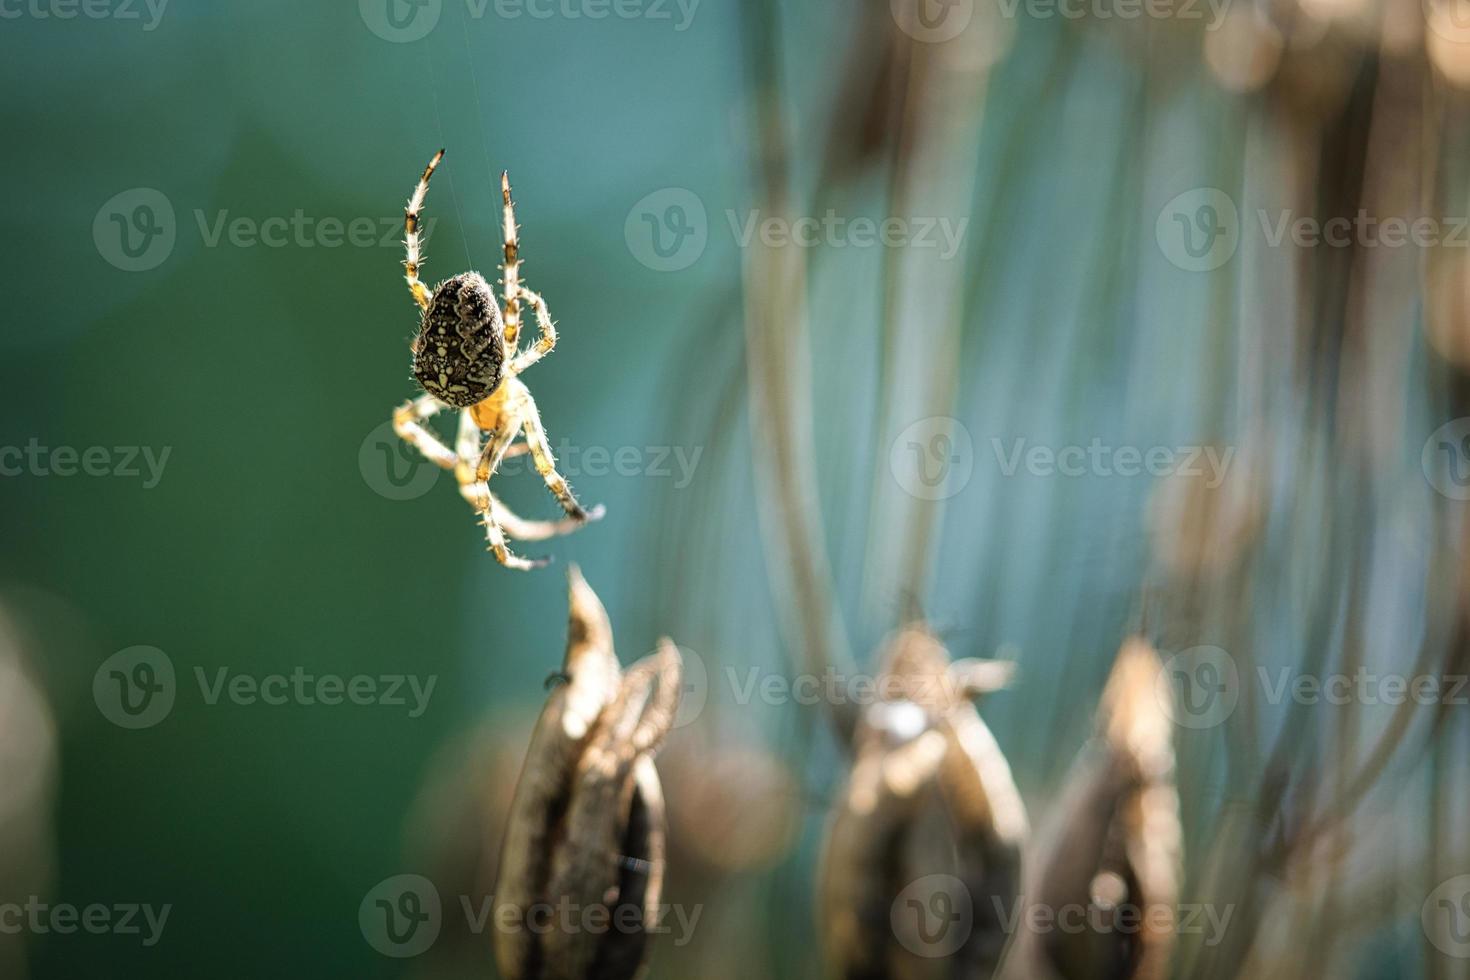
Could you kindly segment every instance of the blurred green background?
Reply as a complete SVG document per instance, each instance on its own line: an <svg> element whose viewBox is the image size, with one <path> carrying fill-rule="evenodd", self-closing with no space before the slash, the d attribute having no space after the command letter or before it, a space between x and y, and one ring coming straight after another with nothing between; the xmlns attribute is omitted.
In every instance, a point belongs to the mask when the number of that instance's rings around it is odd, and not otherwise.
<svg viewBox="0 0 1470 980"><path fill-rule="evenodd" d="M671 880L671 898L709 906L703 942L744 956L696 975L814 976L810 871L841 757L814 717L796 705L736 705L724 669L790 673L804 656L783 555L791 537L758 467L771 418L815 451L803 502L829 575L840 649L859 660L910 611L920 608L961 657L1006 651L1022 660L1022 682L985 705L1028 801L1041 799L1073 759L1117 643L1182 561L1149 537L1150 478L1006 476L998 443L1236 446L1252 500L1230 502L1207 552L1250 541L1252 569L1193 586L1173 648L1213 642L1260 662L1297 663L1345 617L1336 599L1372 580L1365 644L1388 662L1408 663L1425 625L1431 546L1454 527L1420 469L1420 449L1459 389L1430 386L1446 368L1418 339L1418 301L1386 302L1371 319L1389 337L1366 376L1386 380L1346 422L1334 415L1340 381L1314 382L1324 321L1255 237L1218 276L1182 271L1155 243L1154 217L1178 193L1224 186L1246 207L1289 198L1269 156L1287 141L1259 100L1225 91L1199 54L1197 35L987 14L960 64L865 58L886 3L632 3L627 16L588 17L589 3L536 8L459 0L137 4L133 20L115 3L104 18L13 4L0 22L8 314L0 331L0 447L108 447L111 471L137 446L165 461L157 477L26 472L0 480L0 599L11 636L55 719L52 820L14 841L19 892L56 902L172 905L161 942L83 934L26 936L30 976L453 976L463 965L384 958L358 928L358 903L384 878L456 863L444 799L504 789L509 770L454 769L455 747L480 732L514 756L565 645L565 563L575 559L610 610L625 663L670 633L706 667L709 702L681 751L745 744L783 774L756 809L791 833L748 868ZM392 408L413 394L407 345L418 318L401 277L401 204L437 147L449 150L429 195L426 280L498 265L500 170L513 177L527 283L549 299L561 345L526 377L581 501L607 504L605 521L523 553L555 555L561 568L524 575L498 568L447 474L431 482L384 428ZM766 307L760 266L731 225L784 206L796 214L925 215L969 222L953 274L905 268L889 248L811 248L804 302ZM426 712L385 705L209 704L195 678L241 673L436 677ZM1181 733L1188 845L1207 847L1229 805L1249 799L1263 752L1224 756L1216 734ZM164 651L178 675L176 704L158 725L126 731L98 711L93 676L110 655L141 644ZM901 432L931 416L956 419L970 440L972 473L944 500L916 499L891 451ZM752 398L751 337L787 338L811 388L792 406ZM1372 917L1362 976L1414 975L1417 903ZM909 70L912 116L868 118L848 98ZM525 516L551 516L556 505L522 465L494 485ZM693 254L666 260L652 236L689 200ZM1383 412L1393 418L1360 456L1341 431ZM588 447L632 451L626 474L588 460ZM892 162L922 136L932 153L900 179ZM371 242L332 244L355 218L371 222ZM44 758L44 736L15 736L22 757ZM1270 716L1246 721L1245 743L1277 731ZM655 977L680 974L657 954Z"/></svg>

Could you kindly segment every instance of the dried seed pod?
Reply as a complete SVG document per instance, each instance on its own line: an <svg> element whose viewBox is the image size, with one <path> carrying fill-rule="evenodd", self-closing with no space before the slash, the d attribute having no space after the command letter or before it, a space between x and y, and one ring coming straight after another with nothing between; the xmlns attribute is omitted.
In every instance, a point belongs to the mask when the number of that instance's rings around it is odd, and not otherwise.
<svg viewBox="0 0 1470 980"><path fill-rule="evenodd" d="M866 709L856 731L852 774L830 817L820 873L820 914L829 975L847 980L891 978L987 977L996 968L1006 937L996 909L1013 907L1020 889L1020 852L1027 833L1026 815L1007 762L970 699L1005 684L1012 673L1008 663L967 660L951 663L947 651L927 629L916 625L901 630L887 645L878 686L879 699Z"/></svg>
<svg viewBox="0 0 1470 980"><path fill-rule="evenodd" d="M670 639L662 639L657 653L620 672L606 610L575 568L570 573L570 618L568 648L563 671L568 683L553 690L536 726L513 801L501 855L494 907L495 955L505 980L622 980L639 975L646 960L648 931L657 924L663 868L665 821L662 791L651 758L673 723L680 691L681 657Z"/></svg>
<svg viewBox="0 0 1470 980"><path fill-rule="evenodd" d="M1026 949L1015 952L1020 971L1006 975L1032 978L1056 975L1068 980L1155 980L1166 976L1174 939L1173 922L1178 900L1182 845L1170 718L1163 699L1171 694L1160 682L1160 662L1151 645L1136 636L1123 644L1104 691L1098 721L1098 737L1084 749L1046 823L1027 900L1052 916L1083 910L1082 927L1025 933Z"/></svg>

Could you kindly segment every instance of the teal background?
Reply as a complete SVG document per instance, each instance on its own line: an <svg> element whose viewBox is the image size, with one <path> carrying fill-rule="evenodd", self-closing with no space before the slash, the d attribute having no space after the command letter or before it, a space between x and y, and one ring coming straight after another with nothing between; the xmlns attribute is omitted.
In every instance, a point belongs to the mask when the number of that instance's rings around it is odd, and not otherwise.
<svg viewBox="0 0 1470 980"><path fill-rule="evenodd" d="M10 303L0 331L0 445L170 447L158 487L128 479L25 475L0 481L0 599L56 717L53 901L172 904L165 938L152 949L120 936L34 936L33 976L437 976L438 967L380 957L358 929L357 904L384 877L427 870L412 814L437 754L487 721L523 733L566 640L563 570L515 575L496 566L448 477L412 501L376 493L360 462L393 407L412 394L406 344L416 325L394 232L388 247L209 244L199 220L286 217L392 220L432 151L449 149L429 196L426 280L497 264L499 171L511 171L528 283L549 299L561 345L527 376L554 444L701 450L690 487L656 476L574 475L574 490L610 516L574 536L522 549L578 563L610 609L625 663L670 633L710 665L789 672L794 660L764 554L748 421L740 255L725 212L760 207L753 128L761 86L736 0L702 0L685 31L672 21L474 16L453 0L424 39L394 44L372 33L355 4L171 2L153 31L139 21L22 17L0 21L6 202L0 257ZM820 279L813 325L818 487L839 611L861 659L917 600L959 655L1021 655L1023 682L986 705L1028 799L1038 799L1069 765L1148 568L1147 480L1006 481L990 463L991 438L1174 445L1257 432L1253 396L1223 381L1263 342L1267 389L1288 390L1271 359L1291 345L1235 331L1235 293L1164 264L1153 245L1152 215L1182 189L1236 180L1248 109L1211 87L1193 56L1162 50L1147 68L1119 40L1052 22L1023 25L979 99L974 202L954 414L974 435L977 477L946 505L922 581L874 597L863 574L874 487L890 481L877 305L880 256L863 256ZM763 940L741 945L740 976L814 976L810 875L840 757L813 717L789 706L735 706L717 689L706 737L737 732L781 758L795 776L799 831L776 864L683 894L755 908ZM782 36L777 98L791 128L797 198L819 212L819 150L861 5L837 0L771 7ZM1416 629L1436 506L1417 459L1433 410L1413 402L1368 522L1345 531L1397 590L1374 625L1382 636ZM415 674L438 677L430 709L205 704L193 677L223 668L248 673ZM140 644L165 650L179 673L179 701L165 722L140 732L113 727L92 703L93 672L112 653ZM664 187L689 188L708 211L708 247L688 269L664 273L638 262L623 234L634 203ZM127 273L106 261L92 234L100 207L136 187L159 190L175 210L176 245L157 268ZM1252 635L1263 660L1302 656L1294 608L1326 553L1290 546L1279 486L1266 507L1284 571L1254 587L1276 601ZM1187 735L1189 843L1205 843L1227 796L1225 766L1201 736ZM1364 975L1388 976L1417 929L1412 913L1389 918ZM548 517L554 504L525 470L496 486L521 513ZM844 212L883 215L881 179L845 189ZM1299 404L1262 398L1267 429L1287 430ZM1350 482L1331 457L1313 457L1311 473ZM1216 621L1191 641L1240 639Z"/></svg>

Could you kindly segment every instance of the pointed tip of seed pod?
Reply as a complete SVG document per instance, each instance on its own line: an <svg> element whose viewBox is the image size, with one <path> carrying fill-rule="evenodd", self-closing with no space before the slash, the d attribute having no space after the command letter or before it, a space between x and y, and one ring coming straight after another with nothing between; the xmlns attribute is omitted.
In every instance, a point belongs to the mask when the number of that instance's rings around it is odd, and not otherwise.
<svg viewBox="0 0 1470 980"><path fill-rule="evenodd" d="M606 657L612 657L613 645L612 632L608 615L601 601L582 575L579 566L574 563L568 566L569 606L569 624L566 672L575 676L574 663L595 650Z"/></svg>
<svg viewBox="0 0 1470 980"><path fill-rule="evenodd" d="M1098 726L1107 741L1134 759L1144 773L1155 776L1165 773L1173 766L1171 715L1162 700L1172 694L1167 684L1160 684L1161 661L1152 645L1139 635L1124 640L1103 692Z"/></svg>
<svg viewBox="0 0 1470 980"><path fill-rule="evenodd" d="M573 628L573 638L586 638L591 632L610 632L597 628L607 620L607 614L599 598L587 582L578 565L574 563L568 566L568 592L571 624Z"/></svg>
<svg viewBox="0 0 1470 980"><path fill-rule="evenodd" d="M961 697L969 699L1008 688L1014 681L1018 672L1018 665L1012 660L990 660L975 658L964 658L951 663L950 676L956 686Z"/></svg>

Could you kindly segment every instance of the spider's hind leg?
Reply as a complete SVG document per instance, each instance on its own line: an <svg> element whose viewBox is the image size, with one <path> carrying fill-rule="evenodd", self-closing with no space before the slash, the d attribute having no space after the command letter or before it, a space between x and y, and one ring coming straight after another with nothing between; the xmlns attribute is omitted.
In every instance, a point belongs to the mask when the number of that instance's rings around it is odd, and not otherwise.
<svg viewBox="0 0 1470 980"><path fill-rule="evenodd" d="M454 469L457 463L457 456L424 423L446 406L430 395L425 394L398 407L393 414L393 427L396 434L402 439L419 450L426 459L445 469Z"/></svg>
<svg viewBox="0 0 1470 980"><path fill-rule="evenodd" d="M513 554L509 549L500 521L509 511L500 504L489 491L488 482L509 450L518 430L513 418L502 418L500 428L492 432L468 475L474 477L467 485L461 475L462 493L481 514L489 549L501 564L511 568L526 570L542 567L549 564L550 559L529 559ZM525 522L511 514L518 527L524 528ZM463 417L460 448L464 448ZM465 467L461 464L460 471L464 473Z"/></svg>
<svg viewBox="0 0 1470 980"><path fill-rule="evenodd" d="M525 541L539 541L566 534L578 528L580 523L569 518L553 521L532 520L520 517L488 489L488 485L476 482L474 478L475 470L481 451L480 441L481 431L475 423L471 411L462 410L455 454L457 458L454 468L461 495L479 515L489 514L507 538ZM529 446L523 443L512 443L502 458L518 456L529 452Z"/></svg>

